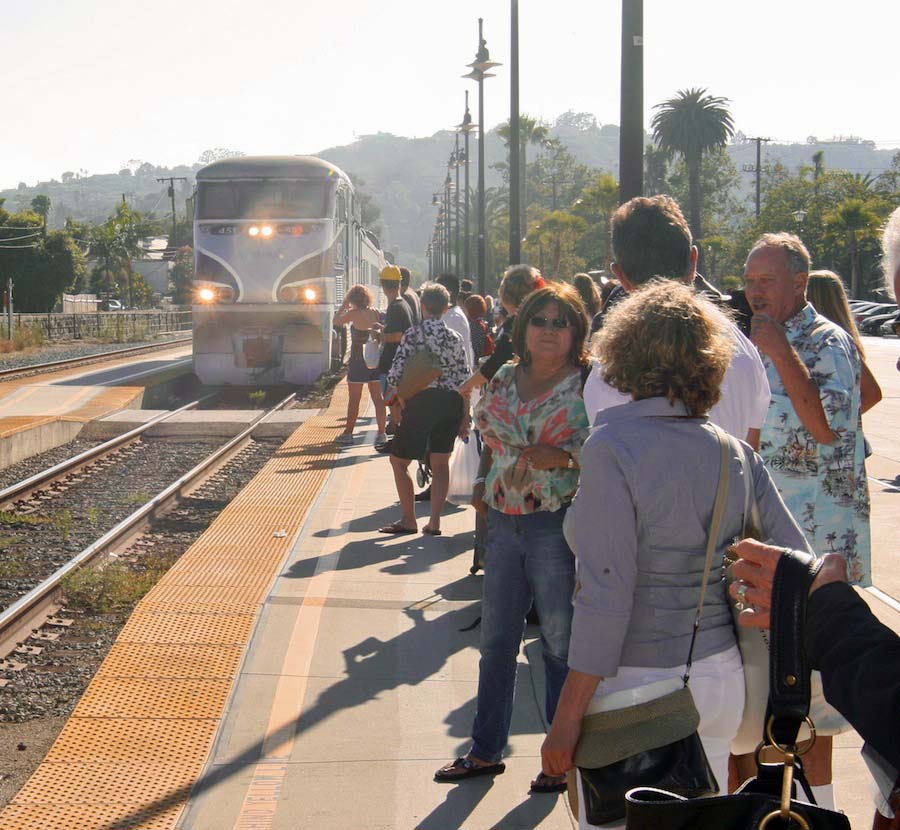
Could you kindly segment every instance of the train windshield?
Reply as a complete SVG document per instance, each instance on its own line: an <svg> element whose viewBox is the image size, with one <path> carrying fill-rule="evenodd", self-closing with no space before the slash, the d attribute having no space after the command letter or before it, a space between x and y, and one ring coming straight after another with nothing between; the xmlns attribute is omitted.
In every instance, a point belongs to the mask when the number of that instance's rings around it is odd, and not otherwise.
<svg viewBox="0 0 900 830"><path fill-rule="evenodd" d="M221 182L198 182L198 220L271 219L328 218L329 195L333 187L331 183L289 180L240 180Z"/></svg>

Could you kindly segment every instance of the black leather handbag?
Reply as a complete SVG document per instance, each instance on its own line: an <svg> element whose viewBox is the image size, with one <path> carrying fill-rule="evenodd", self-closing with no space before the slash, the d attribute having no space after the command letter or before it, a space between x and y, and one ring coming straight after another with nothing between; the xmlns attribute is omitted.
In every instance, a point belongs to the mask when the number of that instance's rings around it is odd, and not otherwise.
<svg viewBox="0 0 900 830"><path fill-rule="evenodd" d="M588 715L582 721L582 732L574 757L582 783L584 815L592 826L622 820L626 814L626 793L637 785L650 786L674 792L683 797L694 798L715 793L719 788L697 732L700 719L689 690L688 683L693 652L702 614L706 587L719 536L729 488L730 445L726 435L715 427L720 449L720 468L717 492L707 544L705 565L682 688L663 697L625 708Z"/></svg>
<svg viewBox="0 0 900 830"><path fill-rule="evenodd" d="M803 773L801 758L815 742L815 728L808 716L810 700L810 669L803 645L807 594L819 565L809 556L788 551L780 557L774 576L771 617L769 697L765 733L757 750L757 776L745 782L734 795L687 800L678 794L658 788L636 788L626 794L627 830L704 830L715 828L740 830L851 830L848 818L841 813L796 800L796 783L800 783L810 801L814 801ZM759 764L760 752L764 746L774 747L782 756L781 763ZM804 721L810 726L811 738L800 747L797 742L799 730Z"/></svg>

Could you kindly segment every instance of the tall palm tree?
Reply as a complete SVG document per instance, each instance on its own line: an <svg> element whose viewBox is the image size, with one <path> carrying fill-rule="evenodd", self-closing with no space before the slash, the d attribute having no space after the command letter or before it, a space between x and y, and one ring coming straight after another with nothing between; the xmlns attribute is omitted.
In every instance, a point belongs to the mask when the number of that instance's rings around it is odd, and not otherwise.
<svg viewBox="0 0 900 830"><path fill-rule="evenodd" d="M540 120L521 113L519 119L519 137L520 148L519 157L520 177L520 229L523 234L527 233L527 221L526 217L527 199L526 187L527 169L527 145L546 147L552 141L548 126ZM503 140L508 151L510 144L510 125L508 121L498 127L498 134Z"/></svg>
<svg viewBox="0 0 900 830"><path fill-rule="evenodd" d="M701 215L701 183L700 178L702 158L705 153L724 146L734 133L733 119L727 107L730 99L708 95L704 87L678 91L675 96L655 106L656 113L651 120L654 142L670 155L681 155L687 168L689 181L689 220L694 239L702 238Z"/></svg>
<svg viewBox="0 0 900 830"><path fill-rule="evenodd" d="M845 237L849 249L851 269L851 284L850 299L859 299L859 276L860 268L859 243L860 239L872 234L878 228L880 221L879 216L860 199L846 199L837 205L833 211L825 217L826 227L837 235Z"/></svg>

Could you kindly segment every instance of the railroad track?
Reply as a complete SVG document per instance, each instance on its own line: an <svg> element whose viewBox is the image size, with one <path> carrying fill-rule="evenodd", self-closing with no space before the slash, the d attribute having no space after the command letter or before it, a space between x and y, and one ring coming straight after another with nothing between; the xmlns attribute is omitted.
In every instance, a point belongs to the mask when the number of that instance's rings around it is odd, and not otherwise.
<svg viewBox="0 0 900 830"><path fill-rule="evenodd" d="M114 551L123 551L135 542L153 522L199 489L222 468L250 445L255 430L273 414L293 403L295 397L293 393L273 407L260 413L243 432L210 453L189 471L179 477L154 496L145 498L137 509L59 567L48 577L0 612L0 669L5 658L52 617L60 609L61 587L66 577L81 569L102 562ZM26 517L29 510L23 499L39 496L42 489L65 482L67 476L77 475L86 465L93 464L139 439L138 429L128 433L15 485L0 493L0 505L24 506ZM173 417L174 411L163 417Z"/></svg>
<svg viewBox="0 0 900 830"><path fill-rule="evenodd" d="M0 370L0 382L21 378L25 378L63 369L106 362L121 357L156 351L192 342L192 333L185 337L180 337L162 342L150 344L144 344L132 347L76 357L62 360L26 366L9 368Z"/></svg>

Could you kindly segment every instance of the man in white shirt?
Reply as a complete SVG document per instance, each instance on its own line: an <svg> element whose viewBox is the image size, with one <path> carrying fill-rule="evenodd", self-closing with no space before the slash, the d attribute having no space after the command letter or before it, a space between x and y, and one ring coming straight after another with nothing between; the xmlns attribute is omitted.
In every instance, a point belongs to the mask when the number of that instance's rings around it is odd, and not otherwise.
<svg viewBox="0 0 900 830"><path fill-rule="evenodd" d="M445 274L437 277L436 282L446 288L450 295L450 306L442 319L445 325L452 330L457 332L462 338L468 364L474 370L477 366L474 357L469 322L464 310L458 305L460 286L459 280L455 275Z"/></svg>
<svg viewBox="0 0 900 830"><path fill-rule="evenodd" d="M616 260L611 267L624 289L630 293L653 278L674 279L690 286L694 282L698 249L693 245L690 229L677 203L667 195L637 197L619 207L612 218L612 250ZM734 356L722 384L720 401L709 412L710 421L759 450L759 434L770 404L770 389L764 366L756 347L733 325ZM584 386L584 400L589 420L593 423L598 412L631 399L603 381L602 368L594 368Z"/></svg>

